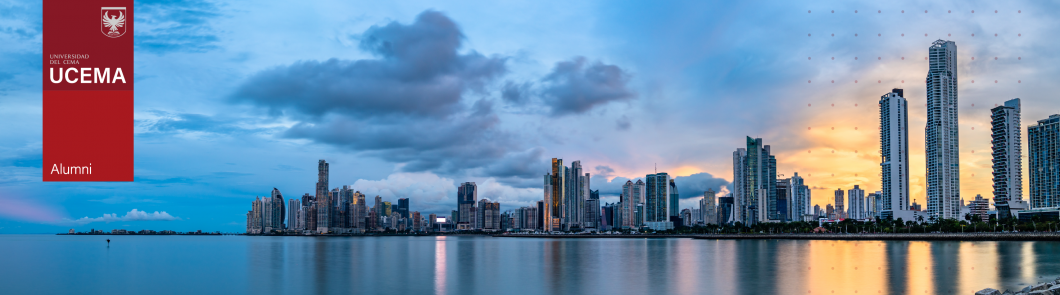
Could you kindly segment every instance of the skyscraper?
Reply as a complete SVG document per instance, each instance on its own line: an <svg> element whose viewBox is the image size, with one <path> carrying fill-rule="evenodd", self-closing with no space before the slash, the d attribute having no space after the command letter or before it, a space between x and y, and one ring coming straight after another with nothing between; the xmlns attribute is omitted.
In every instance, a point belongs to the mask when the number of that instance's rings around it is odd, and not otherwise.
<svg viewBox="0 0 1060 295"><path fill-rule="evenodd" d="M645 189L645 184L642 180L638 179L635 183L628 180L624 186L623 184L623 197L621 206L623 211L621 215L623 219L621 227L626 228L638 228L643 225L644 220L641 218L637 218L637 205L641 205L644 204L646 190Z"/></svg>
<svg viewBox="0 0 1060 295"><path fill-rule="evenodd" d="M927 75L927 102L928 118L925 130L927 170L927 195L928 215L937 219L960 219L960 172L959 151L957 47L953 41L936 40L929 49L929 71Z"/></svg>
<svg viewBox="0 0 1060 295"><path fill-rule="evenodd" d="M788 204L790 197L793 193L791 182L791 178L786 178L782 179L777 179L775 184L776 188L776 192L777 212L776 216L778 221L783 221L785 222L790 221L788 213L790 208Z"/></svg>
<svg viewBox="0 0 1060 295"><path fill-rule="evenodd" d="M567 202L567 181L566 177L569 173L563 163L562 159L552 158L552 169L551 174L546 175L546 189L550 191L546 193L546 199L550 200L549 208L547 210L550 216L545 217L552 219L545 222L552 228L545 230L557 231L562 229L562 223L566 218L566 208L563 207Z"/></svg>
<svg viewBox="0 0 1060 295"><path fill-rule="evenodd" d="M1053 114L1046 119L1037 121L1038 125L1028 127L1029 167L1029 195L1031 208L1055 207L1060 206L1060 152L1060 115Z"/></svg>
<svg viewBox="0 0 1060 295"><path fill-rule="evenodd" d="M564 205L566 212L566 218L565 223L567 228L583 228L582 224L584 212L584 203L588 196L588 174L584 174L580 161L573 161L567 175L566 190L566 201Z"/></svg>
<svg viewBox="0 0 1060 295"><path fill-rule="evenodd" d="M746 137L746 149L741 148L734 152L734 188L738 209L737 216L742 218L741 222L747 225L772 220L779 220L777 203L776 178L776 158L771 154L769 145L764 145L764 141L760 138Z"/></svg>
<svg viewBox="0 0 1060 295"><path fill-rule="evenodd" d="M809 221L807 215L813 215L811 198L811 191L808 186L804 184L804 180L796 171L790 179L792 192L791 194L790 209L791 221Z"/></svg>
<svg viewBox="0 0 1060 295"><path fill-rule="evenodd" d="M669 198L668 208L670 217L676 217L680 216L679 213L679 193L673 178L669 178Z"/></svg>
<svg viewBox="0 0 1060 295"><path fill-rule="evenodd" d="M734 205L734 210L732 214L733 223L738 221L746 223L747 220L744 215L745 210L749 205L746 200L747 195L746 188L747 179L746 164L747 153L746 148L738 148L733 154L733 190L732 194Z"/></svg>
<svg viewBox="0 0 1060 295"><path fill-rule="evenodd" d="M328 187L329 175L329 164L324 160L322 159L318 161L318 180L316 184L315 201L317 214L315 231L323 234L328 233L329 229L330 212L332 208L332 202L329 197Z"/></svg>
<svg viewBox="0 0 1060 295"><path fill-rule="evenodd" d="M895 219L901 217L908 220L912 216L902 212L908 211L910 199L909 191L909 157L908 126L908 102L903 96L903 89L894 89L890 92L882 96L879 103L880 109L881 175L882 189L879 199L881 206L880 216L884 219Z"/></svg>
<svg viewBox="0 0 1060 295"><path fill-rule="evenodd" d="M704 224L717 224L718 220L716 210L716 192L709 188L704 192L703 197L700 202L700 212L702 215L701 219L704 221Z"/></svg>
<svg viewBox="0 0 1060 295"><path fill-rule="evenodd" d="M848 201L846 205L847 207L847 218L858 219L865 219L865 194L864 190L860 189L859 185L855 185L854 188L847 191Z"/></svg>
<svg viewBox="0 0 1060 295"><path fill-rule="evenodd" d="M404 218L410 218L409 205L409 199L407 198L399 198L397 207L396 211Z"/></svg>
<svg viewBox="0 0 1060 295"><path fill-rule="evenodd" d="M301 228L299 227L300 223L297 218L298 214L298 210L301 209L300 200L298 199L289 199L287 208L288 212L287 211L288 220L286 229L291 230L300 230Z"/></svg>
<svg viewBox="0 0 1060 295"><path fill-rule="evenodd" d="M659 222L669 222L669 216L668 203L670 196L669 175L663 171L662 173L648 174L646 177L645 223ZM657 230L660 225L648 225Z"/></svg>
<svg viewBox="0 0 1060 295"><path fill-rule="evenodd" d="M991 136L993 170L992 175L994 200L998 219L1004 219L1012 217L1010 209L1010 202L1022 203L1022 170L1021 121L1020 117L1021 109L1020 98L1006 101L1003 105L991 109L992 137Z"/></svg>
<svg viewBox="0 0 1060 295"><path fill-rule="evenodd" d="M614 214L620 219L620 223L613 226L619 229L624 228L631 228L633 225L631 215L632 217L632 210L636 207L631 205L632 203L632 195L633 183L631 180L627 180L627 182L623 185L620 197L620 213Z"/></svg>
<svg viewBox="0 0 1060 295"><path fill-rule="evenodd" d="M583 228L588 229L600 230L601 222L600 220L601 210L599 195L599 190L589 190L589 198L584 203L583 223ZM588 179L587 175L585 179Z"/></svg>
<svg viewBox="0 0 1060 295"><path fill-rule="evenodd" d="M835 191L834 206L834 213L836 213L836 219L841 219L845 218L844 194L844 190L839 188Z"/></svg>
<svg viewBox="0 0 1060 295"><path fill-rule="evenodd" d="M461 230L471 230L474 220L470 219L472 215L471 208L475 206L475 202L478 200L477 195L477 185L473 182L466 182L458 186L458 194L457 198L458 202L458 208L457 225L456 229Z"/></svg>

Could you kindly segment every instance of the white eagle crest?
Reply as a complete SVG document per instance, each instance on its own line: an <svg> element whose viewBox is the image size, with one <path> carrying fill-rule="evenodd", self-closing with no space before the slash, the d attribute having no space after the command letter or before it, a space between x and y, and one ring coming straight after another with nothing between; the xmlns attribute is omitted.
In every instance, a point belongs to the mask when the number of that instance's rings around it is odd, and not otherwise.
<svg viewBox="0 0 1060 295"><path fill-rule="evenodd" d="M125 17L123 13L119 11L119 16L113 17L108 14L104 13L102 20L104 26L110 28L110 34L117 34L117 28L124 27L125 21Z"/></svg>

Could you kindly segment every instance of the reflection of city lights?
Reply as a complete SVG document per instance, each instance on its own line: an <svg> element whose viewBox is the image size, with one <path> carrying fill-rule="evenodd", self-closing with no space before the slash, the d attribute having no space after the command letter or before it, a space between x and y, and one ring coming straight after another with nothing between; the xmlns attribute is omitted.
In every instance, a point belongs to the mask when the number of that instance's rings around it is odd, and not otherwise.
<svg viewBox="0 0 1060 295"><path fill-rule="evenodd" d="M435 285L434 283L435 294L446 294L446 261L445 236L436 236L435 253ZM440 222L444 222L444 218L439 218Z"/></svg>

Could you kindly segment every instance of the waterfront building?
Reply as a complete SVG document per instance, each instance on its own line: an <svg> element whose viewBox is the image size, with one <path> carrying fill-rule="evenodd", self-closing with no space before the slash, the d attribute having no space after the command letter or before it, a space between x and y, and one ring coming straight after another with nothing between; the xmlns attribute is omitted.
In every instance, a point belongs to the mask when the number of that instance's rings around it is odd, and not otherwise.
<svg viewBox="0 0 1060 295"><path fill-rule="evenodd" d="M414 211L412 212L411 213L412 231L416 232L420 232L423 231L423 220L420 212L418 211Z"/></svg>
<svg viewBox="0 0 1060 295"><path fill-rule="evenodd" d="M285 206L285 201L282 195L278 189L274 188L271 193L271 195L267 200L267 205L265 206L264 225L264 233L271 233L275 231L282 231L285 229L284 222L284 218L286 213Z"/></svg>
<svg viewBox="0 0 1060 295"><path fill-rule="evenodd" d="M960 178L958 108L958 92L957 47L953 41L936 40L929 49L929 71L927 75L927 122L925 130L925 140L927 167L927 215L936 219L958 219L960 195Z"/></svg>
<svg viewBox="0 0 1060 295"><path fill-rule="evenodd" d="M821 207L818 205L814 205L813 214L816 217L821 217L822 215Z"/></svg>
<svg viewBox="0 0 1060 295"><path fill-rule="evenodd" d="M588 198L589 190L589 173L584 173L580 161L572 161L567 177L566 195L567 195L565 206L567 219L565 223L567 229L580 229L585 227L583 224L585 216L585 202Z"/></svg>
<svg viewBox="0 0 1060 295"><path fill-rule="evenodd" d="M718 205L716 215L716 219L719 224L731 224L736 222L735 217L735 202L734 198L731 193L728 197L718 197Z"/></svg>
<svg viewBox="0 0 1060 295"><path fill-rule="evenodd" d="M878 208L879 200L879 191L871 193L865 196L865 206L866 210L865 217L870 219L874 219L879 217L879 206Z"/></svg>
<svg viewBox="0 0 1060 295"><path fill-rule="evenodd" d="M788 203L793 192L790 178L785 178L783 179L777 179L775 184L776 190L777 213L776 216L778 221L790 221L788 213L790 208Z"/></svg>
<svg viewBox="0 0 1060 295"><path fill-rule="evenodd" d="M263 218L264 216L264 208L262 199L258 196L252 203L252 210L247 212L247 234L260 234L263 232L264 224ZM92 232L96 231L93 228Z"/></svg>
<svg viewBox="0 0 1060 295"><path fill-rule="evenodd" d="M815 220L817 215L812 211L811 192L809 186L804 183L804 180L796 171L790 179L791 192L789 200L789 211L790 221L808 221Z"/></svg>
<svg viewBox="0 0 1060 295"><path fill-rule="evenodd" d="M748 218L744 216L748 208L746 187L747 181L747 162L747 152L746 148L738 148L733 154L733 191L731 195L734 199L734 203L733 222L740 222L747 224Z"/></svg>
<svg viewBox="0 0 1060 295"><path fill-rule="evenodd" d="M301 203L299 199L289 199L287 209L287 221L288 219L287 227L284 229L291 230L301 230L300 223L298 217L298 212L301 208Z"/></svg>
<svg viewBox="0 0 1060 295"><path fill-rule="evenodd" d="M534 229L539 230L544 230L544 220L546 215L545 211L547 202L547 196L545 200L537 201L537 220ZM545 194L548 195L548 191L546 188ZM546 187L547 189L547 184Z"/></svg>
<svg viewBox="0 0 1060 295"><path fill-rule="evenodd" d="M501 225L500 206L499 202L493 202L487 198L483 198L478 204L476 214L476 229L487 231L498 231L502 229Z"/></svg>
<svg viewBox="0 0 1060 295"><path fill-rule="evenodd" d="M681 220L683 226L687 227L691 227L693 225L692 214L692 210L688 208L684 209L682 209L678 214Z"/></svg>
<svg viewBox="0 0 1060 295"><path fill-rule="evenodd" d="M737 210L742 211L738 215L743 223L748 225L759 222L778 221L780 211L777 205L776 176L776 157L770 154L770 145L764 145L764 141L760 138L746 137L746 149L741 148L734 152L734 187L736 199L739 203Z"/></svg>
<svg viewBox="0 0 1060 295"><path fill-rule="evenodd" d="M1004 104L991 109L991 122L992 166L993 190L995 206L999 219L1004 219L1012 217L1012 212L1009 203L1022 203L1022 179L1021 112L1021 105L1019 97L1004 102Z"/></svg>
<svg viewBox="0 0 1060 295"><path fill-rule="evenodd" d="M845 213L844 199L844 195L845 191L840 188L835 191L834 206L834 212L836 216L834 219L842 219L846 218Z"/></svg>
<svg viewBox="0 0 1060 295"><path fill-rule="evenodd" d="M584 201L584 209L582 225L584 229L591 230L599 230L601 210L600 208L599 190L590 190L588 199ZM589 184L588 179L588 173L585 174L587 188Z"/></svg>
<svg viewBox="0 0 1060 295"><path fill-rule="evenodd" d="M600 230L603 231L617 230L619 227L615 225L616 218L616 214L621 211L621 205L612 203L605 203L601 208L601 214L602 216L600 224ZM620 210L615 210L616 204L619 209Z"/></svg>
<svg viewBox="0 0 1060 295"><path fill-rule="evenodd" d="M896 88L881 97L879 102L880 110L881 176L881 191L879 195L880 215L881 219L891 219L902 218L909 221L913 214L908 211L910 199L909 176L908 108L908 102L904 96L904 90Z"/></svg>
<svg viewBox="0 0 1060 295"><path fill-rule="evenodd" d="M668 206L669 212L669 216L674 217L679 216L679 193L676 186L674 179L670 177L669 182L669 201Z"/></svg>
<svg viewBox="0 0 1060 295"><path fill-rule="evenodd" d="M646 180L645 221L647 223L663 223L670 222L668 206L671 188L670 183L670 177L666 172L651 174L646 175ZM660 224L648 225L657 231L660 228L665 228L665 226ZM672 228L672 223L669 228Z"/></svg>
<svg viewBox="0 0 1060 295"><path fill-rule="evenodd" d="M700 219L702 220L704 224L718 224L717 214L717 210L716 193L713 189L708 188L704 193L699 205L700 205L699 211L701 215Z"/></svg>
<svg viewBox="0 0 1060 295"><path fill-rule="evenodd" d="M456 217L457 221L456 222L457 230L470 230L473 226L474 221L471 217L472 213L471 208L474 207L476 201L478 200L477 195L477 186L475 182L466 182L458 186L458 194L457 198L458 202L458 213Z"/></svg>
<svg viewBox="0 0 1060 295"><path fill-rule="evenodd" d="M989 209L989 199L983 198L981 195L977 194L975 199L968 204L969 212L971 216L973 221L978 219L979 221L986 222L989 220L989 215L986 213Z"/></svg>
<svg viewBox="0 0 1060 295"><path fill-rule="evenodd" d="M562 223L566 218L565 214L567 209L563 207L567 202L567 190L566 177L569 173L564 165L562 159L552 158L552 170L550 174L546 174L545 179L545 199L547 204L546 213L546 231L558 231L563 229Z"/></svg>
<svg viewBox="0 0 1060 295"><path fill-rule="evenodd" d="M332 203L329 199L328 185L329 179L329 164L324 160L322 159L318 161L318 180L316 184L315 201L316 199L316 217L315 228L311 229L319 233L328 233L329 231L330 212L332 207Z"/></svg>
<svg viewBox="0 0 1060 295"><path fill-rule="evenodd" d="M644 220L639 218L635 218L637 209L637 205L643 205L646 197L646 185L642 180L638 179L635 183L629 180L623 185L622 196L625 198L621 199L622 211L621 215L622 221L622 228L638 228L643 225Z"/></svg>
<svg viewBox="0 0 1060 295"><path fill-rule="evenodd" d="M1028 127L1029 167L1029 196L1031 209L1039 209L1049 207L1060 207L1060 115L1051 115L1046 119L1037 121L1038 125ZM1024 216L1018 216L1022 220Z"/></svg>
<svg viewBox="0 0 1060 295"><path fill-rule="evenodd" d="M827 204L825 210L827 219L839 219L837 212L835 208L832 204Z"/></svg>
<svg viewBox="0 0 1060 295"><path fill-rule="evenodd" d="M847 209L847 218L858 219L866 219L865 200L865 195L864 190L860 189L859 185L855 185L853 189L847 191L848 202L846 203Z"/></svg>

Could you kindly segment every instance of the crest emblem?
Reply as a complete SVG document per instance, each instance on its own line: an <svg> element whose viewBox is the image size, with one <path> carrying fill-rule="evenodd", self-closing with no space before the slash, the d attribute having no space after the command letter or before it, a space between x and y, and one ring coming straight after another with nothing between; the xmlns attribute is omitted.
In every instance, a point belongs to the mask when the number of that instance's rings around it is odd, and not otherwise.
<svg viewBox="0 0 1060 295"><path fill-rule="evenodd" d="M126 11L126 7L101 7L101 13L102 17L101 26L101 32L106 36L112 38L118 38L125 34L126 30L126 19L127 15Z"/></svg>

